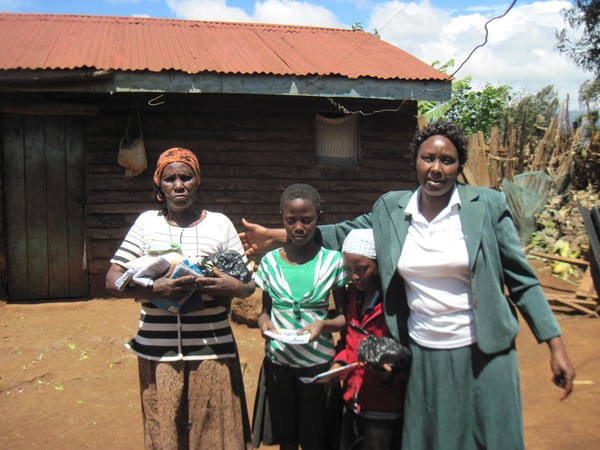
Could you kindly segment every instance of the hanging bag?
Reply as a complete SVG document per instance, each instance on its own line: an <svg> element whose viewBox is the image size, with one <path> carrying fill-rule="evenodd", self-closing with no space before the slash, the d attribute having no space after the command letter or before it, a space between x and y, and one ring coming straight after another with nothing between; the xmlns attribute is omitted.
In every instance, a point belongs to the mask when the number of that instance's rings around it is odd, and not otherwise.
<svg viewBox="0 0 600 450"><path fill-rule="evenodd" d="M121 140L120 143L117 161L119 165L126 169L124 176L127 180L136 176L147 168L147 161L142 132L140 111L137 104L131 108L124 136ZM139 128L139 137L135 139L130 138L130 126L134 109L137 115Z"/></svg>

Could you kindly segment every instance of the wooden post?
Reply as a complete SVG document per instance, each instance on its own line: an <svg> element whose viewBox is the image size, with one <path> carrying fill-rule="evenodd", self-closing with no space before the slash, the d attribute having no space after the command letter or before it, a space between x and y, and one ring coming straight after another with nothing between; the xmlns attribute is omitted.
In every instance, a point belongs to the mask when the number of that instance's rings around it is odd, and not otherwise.
<svg viewBox="0 0 600 450"><path fill-rule="evenodd" d="M526 143L525 138L525 114L522 119L522 123L517 133L518 139L518 157L517 172L521 174L524 170L525 164L525 147Z"/></svg>
<svg viewBox="0 0 600 450"><path fill-rule="evenodd" d="M482 143L484 134L480 133L467 136L469 158L463 170L466 178L469 184L477 186L484 186L489 187L490 183L488 169L488 163L484 145Z"/></svg>
<svg viewBox="0 0 600 450"><path fill-rule="evenodd" d="M489 153L490 157L489 168L489 178L490 184L493 188L498 185L499 173L499 166L497 156L498 158L498 142L499 136L497 127L492 127L490 136L489 145Z"/></svg>
<svg viewBox="0 0 600 450"><path fill-rule="evenodd" d="M535 152L534 158L532 162L530 170L532 171L541 170L545 169L549 161L551 155L552 147L552 137L555 133L555 131L558 119L556 114L552 119L544 135L543 139L539 142Z"/></svg>
<svg viewBox="0 0 600 450"><path fill-rule="evenodd" d="M514 181L515 162L512 159L514 155L514 151L516 142L516 130L511 124L509 128L509 139L507 149L507 154L506 156L508 159L505 166L504 177L510 181Z"/></svg>

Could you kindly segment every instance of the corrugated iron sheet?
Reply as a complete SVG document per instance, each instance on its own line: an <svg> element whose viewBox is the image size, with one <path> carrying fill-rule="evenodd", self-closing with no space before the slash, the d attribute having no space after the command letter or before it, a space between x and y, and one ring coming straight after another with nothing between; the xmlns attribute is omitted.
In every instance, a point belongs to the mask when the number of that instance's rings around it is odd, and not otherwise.
<svg viewBox="0 0 600 450"><path fill-rule="evenodd" d="M174 70L193 74L205 72L232 74L258 74L312 76L341 76L353 79L364 77L383 79L420 80L445 80L447 76L400 49L367 32L313 27L244 23L209 22L122 17L22 14L0 14L0 70L16 70L21 69L44 70L92 68L100 70L145 71L156 72Z"/></svg>

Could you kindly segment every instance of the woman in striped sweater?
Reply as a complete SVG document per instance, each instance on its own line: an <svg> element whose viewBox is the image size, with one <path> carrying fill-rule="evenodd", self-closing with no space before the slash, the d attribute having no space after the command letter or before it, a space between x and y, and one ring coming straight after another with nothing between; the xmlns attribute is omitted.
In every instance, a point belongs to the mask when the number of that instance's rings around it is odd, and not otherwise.
<svg viewBox="0 0 600 450"><path fill-rule="evenodd" d="M197 202L200 182L200 168L196 156L188 149L175 148L165 151L159 158L154 178L156 198L163 207L157 211L146 211L138 217L111 261L111 266L106 277L106 289L117 297L133 297L142 303L138 334L126 346L138 356L140 385L146 449L244 449L250 447L250 432L244 394L243 382L236 345L228 319L227 308L214 297L246 297L254 291L254 282L244 283L215 269L213 277L184 276L179 278L159 277L147 286L133 285L119 291L115 283L125 272L129 264L139 257L176 251L181 259L207 256L231 249L243 256L243 249L235 228L225 215L204 210ZM189 296L189 300L177 313L171 313L156 306L149 300L158 298L176 301Z"/></svg>

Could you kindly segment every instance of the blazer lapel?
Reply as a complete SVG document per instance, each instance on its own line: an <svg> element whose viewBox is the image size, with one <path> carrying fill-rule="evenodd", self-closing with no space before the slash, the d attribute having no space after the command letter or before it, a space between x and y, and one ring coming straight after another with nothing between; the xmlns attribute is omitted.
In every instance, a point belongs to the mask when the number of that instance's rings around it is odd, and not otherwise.
<svg viewBox="0 0 600 450"><path fill-rule="evenodd" d="M467 247L470 269L473 270L477 253L481 242L482 236L483 224L485 216L485 206L477 201L479 197L478 191L468 186L459 184L458 188L461 201L460 219Z"/></svg>
<svg viewBox="0 0 600 450"><path fill-rule="evenodd" d="M412 193L406 190L400 197L385 199L376 214L377 219L375 226L376 242L379 238L379 244L377 248L378 258L380 265L380 271L385 287L390 282L396 270L397 265L408 230L410 218L405 216L405 207L409 200Z"/></svg>
<svg viewBox="0 0 600 450"><path fill-rule="evenodd" d="M405 210L412 194L402 197L398 202L397 207L392 210L391 216L393 229L391 235L390 250L391 260L397 264L399 260L402 248L407 236L410 223L410 217L406 215Z"/></svg>

